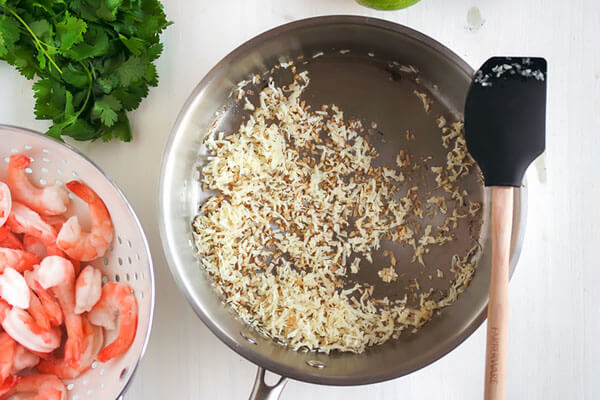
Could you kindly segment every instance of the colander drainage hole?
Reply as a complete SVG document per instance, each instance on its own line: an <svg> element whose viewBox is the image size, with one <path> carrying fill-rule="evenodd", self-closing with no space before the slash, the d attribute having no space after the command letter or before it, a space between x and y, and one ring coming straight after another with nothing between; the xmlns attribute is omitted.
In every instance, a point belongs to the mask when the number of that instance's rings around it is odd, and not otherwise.
<svg viewBox="0 0 600 400"><path fill-rule="evenodd" d="M120 277L117 273L115 276L115 281L118 282L120 281Z"/></svg>
<svg viewBox="0 0 600 400"><path fill-rule="evenodd" d="M127 368L123 368L123 369L120 374L119 377L122 381L124 379L127 373Z"/></svg>

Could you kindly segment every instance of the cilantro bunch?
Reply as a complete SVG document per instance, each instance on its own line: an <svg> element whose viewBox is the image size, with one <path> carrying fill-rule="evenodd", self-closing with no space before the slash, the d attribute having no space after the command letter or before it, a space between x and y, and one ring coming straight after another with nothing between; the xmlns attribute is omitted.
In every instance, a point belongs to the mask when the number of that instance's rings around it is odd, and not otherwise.
<svg viewBox="0 0 600 400"><path fill-rule="evenodd" d="M157 71L153 63L161 54L163 47L159 40L160 33L171 23L167 20L161 3L157 0L0 0L0 58L14 66L28 79L38 78L34 84L35 114L37 119L51 120L53 124L47 132L50 136L60 139L66 136L82 141L102 138L105 142L115 138L125 141L131 141L131 130L126 112L136 109L147 94L150 86L156 86L158 82Z"/></svg>

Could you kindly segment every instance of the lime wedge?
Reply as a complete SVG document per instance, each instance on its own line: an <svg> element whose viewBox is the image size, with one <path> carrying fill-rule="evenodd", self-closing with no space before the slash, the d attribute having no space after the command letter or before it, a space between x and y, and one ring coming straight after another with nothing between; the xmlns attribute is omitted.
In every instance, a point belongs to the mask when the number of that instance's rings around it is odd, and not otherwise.
<svg viewBox="0 0 600 400"><path fill-rule="evenodd" d="M358 3L364 6L380 10L395 10L405 8L415 4L420 0L357 0Z"/></svg>

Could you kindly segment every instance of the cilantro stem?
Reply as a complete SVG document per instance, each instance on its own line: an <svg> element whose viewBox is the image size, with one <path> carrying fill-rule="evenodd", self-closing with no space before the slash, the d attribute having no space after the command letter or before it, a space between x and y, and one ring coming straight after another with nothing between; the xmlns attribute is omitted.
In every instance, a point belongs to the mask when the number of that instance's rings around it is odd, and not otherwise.
<svg viewBox="0 0 600 400"><path fill-rule="evenodd" d="M92 85L93 81L91 72L90 71L86 66L84 63L80 62L80 63L86 72L88 76L89 82L87 93L83 105L75 115L76 118L80 117L79 116L87 106L92 90Z"/></svg>
<svg viewBox="0 0 600 400"><path fill-rule="evenodd" d="M41 41L30 28L28 24L14 11L11 8L7 7L6 8L25 28L29 33L33 39L37 49L43 53L51 64L55 67L58 72L62 75L62 71L61 70L50 55L47 52L44 48Z"/></svg>
<svg viewBox="0 0 600 400"><path fill-rule="evenodd" d="M83 62L79 62L86 72L88 76L89 82L88 88L84 102L82 106L76 113L67 119L60 123L56 125L61 131L65 128L75 123L81 114L86 108L91 95L92 89L92 76L89 70Z"/></svg>

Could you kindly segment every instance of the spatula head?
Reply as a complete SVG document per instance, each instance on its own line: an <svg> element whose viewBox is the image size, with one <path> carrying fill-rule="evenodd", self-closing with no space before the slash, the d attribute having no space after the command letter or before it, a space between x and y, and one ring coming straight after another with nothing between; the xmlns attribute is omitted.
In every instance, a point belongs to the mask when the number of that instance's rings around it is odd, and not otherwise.
<svg viewBox="0 0 600 400"><path fill-rule="evenodd" d="M468 150L481 168L486 186L520 186L525 172L530 163L545 150L546 91L547 73L546 59L529 57L494 57L487 60L476 73L469 90L465 106L465 134Z"/></svg>

